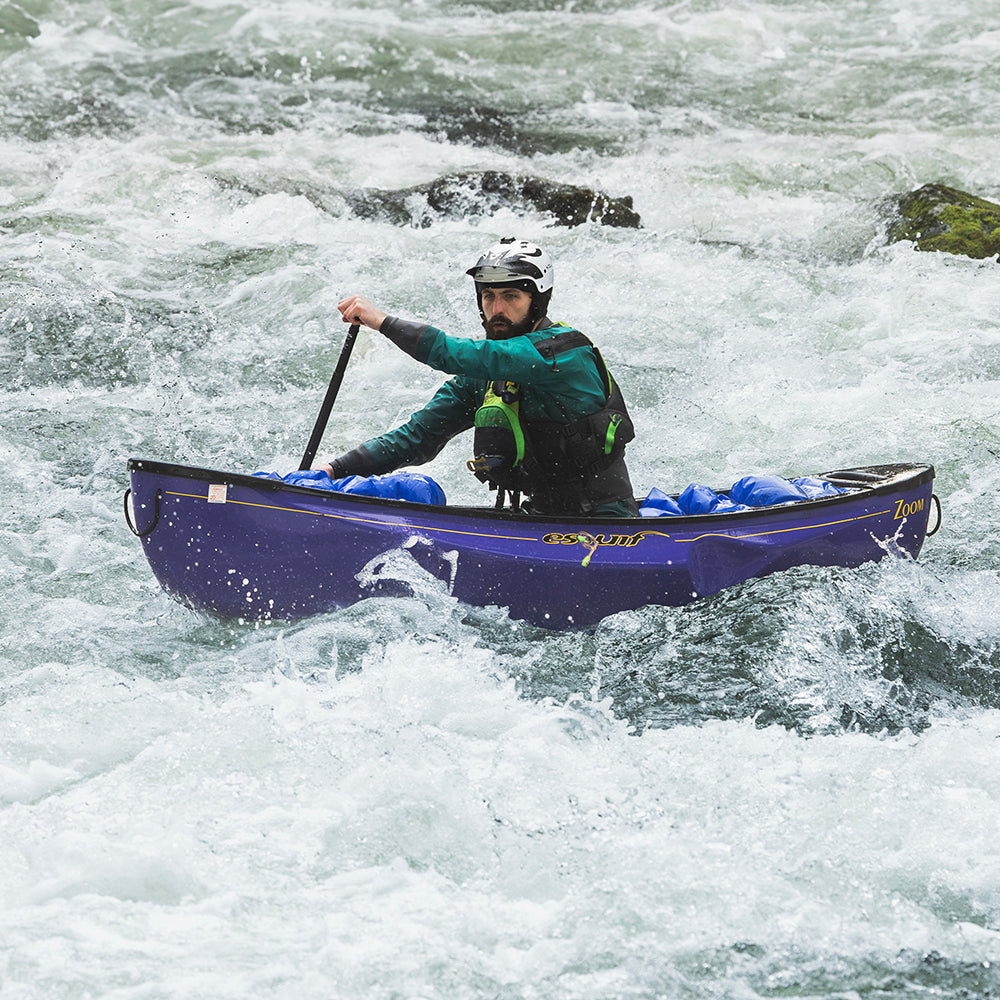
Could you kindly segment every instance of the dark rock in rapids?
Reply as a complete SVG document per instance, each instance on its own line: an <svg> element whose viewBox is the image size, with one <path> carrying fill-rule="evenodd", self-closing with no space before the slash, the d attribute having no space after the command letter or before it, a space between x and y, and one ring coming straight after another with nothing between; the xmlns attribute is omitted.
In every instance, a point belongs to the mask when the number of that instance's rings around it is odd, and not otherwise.
<svg viewBox="0 0 1000 1000"><path fill-rule="evenodd" d="M429 183L397 191L365 190L344 194L345 198L357 214L368 217L384 217L394 222L425 227L431 224L436 216L456 217L491 214L504 207L516 210L535 210L552 215L560 224L571 227L591 221L614 227L640 228L640 216L634 211L631 196L615 198L589 188L554 182L531 176L515 176L496 171L446 175Z"/></svg>
<svg viewBox="0 0 1000 1000"><path fill-rule="evenodd" d="M343 214L345 208L364 218L384 219L395 224L428 227L437 218L491 215L503 208L519 211L537 211L551 215L559 224L571 227L590 221L613 227L641 228L641 221L629 195L616 198L590 188L555 182L531 176L516 176L496 171L482 171L443 176L429 183L399 190L360 189L336 190L309 183L270 181L263 185L242 178L218 176L214 179L224 187L236 188L256 196L281 192L304 197L322 210L335 215Z"/></svg>
<svg viewBox="0 0 1000 1000"><path fill-rule="evenodd" d="M980 259L992 257L1000 253L1000 205L942 184L932 183L908 193L891 198L892 212L887 231L888 242L912 240L918 249L926 251L942 251Z"/></svg>

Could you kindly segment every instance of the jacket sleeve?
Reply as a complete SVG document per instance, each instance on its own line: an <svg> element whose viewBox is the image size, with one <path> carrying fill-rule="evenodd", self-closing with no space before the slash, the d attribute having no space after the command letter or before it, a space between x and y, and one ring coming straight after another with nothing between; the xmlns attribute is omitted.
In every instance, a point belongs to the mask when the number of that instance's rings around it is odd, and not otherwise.
<svg viewBox="0 0 1000 1000"><path fill-rule="evenodd" d="M525 384L537 384L551 379L551 368L527 336L498 341L478 340L461 337L451 337L432 327L388 316L379 330L397 346L416 360L445 373L465 376L474 380L489 381L501 378Z"/></svg>
<svg viewBox="0 0 1000 1000"><path fill-rule="evenodd" d="M442 371L476 380L481 383L501 379L517 382L526 388L522 417L531 420L567 422L598 411L606 402L606 389L591 346L571 347L555 356L543 356L535 345L535 338L545 340L555 328L550 325L536 333L497 341L452 337L433 327L387 316L380 329L385 336L416 360Z"/></svg>
<svg viewBox="0 0 1000 1000"><path fill-rule="evenodd" d="M420 465L433 459L454 435L473 426L481 394L473 381L463 378L455 378L444 384L424 407L413 414L408 422L400 427L365 442L355 450L367 454L366 475L383 474L407 465Z"/></svg>

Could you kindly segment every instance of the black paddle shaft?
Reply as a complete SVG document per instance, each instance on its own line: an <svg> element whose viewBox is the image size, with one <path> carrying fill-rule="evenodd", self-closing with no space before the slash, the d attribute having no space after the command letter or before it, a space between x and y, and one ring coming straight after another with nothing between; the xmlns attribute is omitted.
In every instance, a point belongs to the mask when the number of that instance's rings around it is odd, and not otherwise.
<svg viewBox="0 0 1000 1000"><path fill-rule="evenodd" d="M310 469L325 431L328 420L341 385L355 340L359 331L359 324L355 323L350 326L339 358L301 463L299 467L299 471Z"/></svg>

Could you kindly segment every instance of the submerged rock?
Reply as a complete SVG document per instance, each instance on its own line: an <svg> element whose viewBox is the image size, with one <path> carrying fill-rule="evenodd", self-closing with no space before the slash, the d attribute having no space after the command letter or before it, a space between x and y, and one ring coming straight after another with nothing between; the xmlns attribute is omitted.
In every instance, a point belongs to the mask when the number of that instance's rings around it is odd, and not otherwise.
<svg viewBox="0 0 1000 1000"><path fill-rule="evenodd" d="M942 184L928 184L912 192L895 196L893 216L887 230L888 243L906 240L913 241L918 249L928 251L942 251L979 259L992 257L1000 253L1000 205Z"/></svg>

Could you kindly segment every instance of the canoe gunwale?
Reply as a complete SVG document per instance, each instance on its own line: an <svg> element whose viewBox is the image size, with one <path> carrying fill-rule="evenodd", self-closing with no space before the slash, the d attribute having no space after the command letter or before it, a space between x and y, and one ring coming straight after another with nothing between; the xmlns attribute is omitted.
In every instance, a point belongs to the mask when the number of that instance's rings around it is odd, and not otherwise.
<svg viewBox="0 0 1000 1000"><path fill-rule="evenodd" d="M934 466L921 464L899 463L868 466L817 474L818 477L850 490L846 493L740 511L701 514L667 515L660 517L597 517L582 515L547 515L499 510L494 507L437 505L358 495L299 485L255 475L144 459L132 458L127 463L128 471L172 476L214 484L249 487L267 492L295 494L395 512L427 512L431 514L488 521L533 524L565 524L569 522L602 526L634 526L638 523L668 522L677 527L688 524L699 525L759 518L769 512L806 511L816 507L825 508L857 500L859 496L873 497L898 491L902 484L912 487L934 480Z"/></svg>

